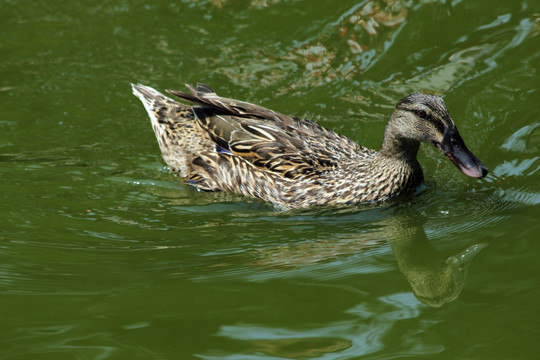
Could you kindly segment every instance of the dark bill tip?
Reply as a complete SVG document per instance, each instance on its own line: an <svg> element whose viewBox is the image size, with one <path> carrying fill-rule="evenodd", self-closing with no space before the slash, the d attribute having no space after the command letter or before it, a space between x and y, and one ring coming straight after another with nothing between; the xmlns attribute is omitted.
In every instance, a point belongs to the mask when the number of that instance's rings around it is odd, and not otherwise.
<svg viewBox="0 0 540 360"><path fill-rule="evenodd" d="M466 175L470 177L477 178L484 178L488 173L488 168L485 166L480 162L475 166L471 166L467 167L464 163L458 162L454 162L455 165Z"/></svg>

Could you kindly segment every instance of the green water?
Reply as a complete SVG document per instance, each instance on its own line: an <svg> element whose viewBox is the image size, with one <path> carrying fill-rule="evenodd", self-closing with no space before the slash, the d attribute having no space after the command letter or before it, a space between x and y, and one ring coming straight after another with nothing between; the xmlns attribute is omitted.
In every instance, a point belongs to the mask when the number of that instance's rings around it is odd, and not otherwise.
<svg viewBox="0 0 540 360"><path fill-rule="evenodd" d="M539 205L540 201L540 3L536 0L479 1L219 0L78 2L2 0L0 8L0 359L536 359L540 327ZM169 173L163 162L143 106L131 93L130 82L181 90L184 83L206 82L223 95L254 102L288 114L311 118L369 147L378 148L386 121L399 98L418 90L441 93L469 148L491 169L485 180L468 179L434 148L423 144L419 155L426 177L426 188L413 200L378 208L323 209L281 213L264 204L236 196L197 192Z"/></svg>

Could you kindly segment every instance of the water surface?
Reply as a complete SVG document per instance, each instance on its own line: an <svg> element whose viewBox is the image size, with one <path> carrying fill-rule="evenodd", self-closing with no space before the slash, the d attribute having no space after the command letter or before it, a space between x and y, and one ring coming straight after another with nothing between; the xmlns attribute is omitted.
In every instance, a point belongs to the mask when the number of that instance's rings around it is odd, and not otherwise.
<svg viewBox="0 0 540 360"><path fill-rule="evenodd" d="M121 0L113 2L5 1L0 3L0 178L0 359L361 359L417 358L440 359L535 359L540 330L538 240L539 231L540 107L540 4L536 1L433 1L213 0L155 1ZM260 104L291 115L310 118L371 148L378 148L386 121L397 101L409 92L425 91L442 95L469 148L491 169L485 180L466 178L438 150L423 144L419 155L426 177L426 188L413 199L390 206L279 212L260 202L232 195L197 192L167 171L142 105L131 93L130 82L181 90L184 83L208 83L220 94Z"/></svg>

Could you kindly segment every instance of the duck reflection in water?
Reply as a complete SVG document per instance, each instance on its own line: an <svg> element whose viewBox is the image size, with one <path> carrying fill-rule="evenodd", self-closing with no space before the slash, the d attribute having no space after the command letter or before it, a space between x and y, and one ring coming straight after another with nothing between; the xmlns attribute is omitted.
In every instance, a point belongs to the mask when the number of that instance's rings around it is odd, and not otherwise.
<svg viewBox="0 0 540 360"><path fill-rule="evenodd" d="M409 284L415 297L423 303L432 307L440 307L457 299L464 287L468 268L475 256L489 244L485 242L462 243L457 249L440 251L428 240L424 227L424 219L417 214L407 214L394 214L379 221L369 223L371 231L364 232L358 231L352 234L343 234L337 238L293 245L288 244L281 246L257 250L257 256L256 265L284 268L294 268L303 267L316 263L325 263L329 260L357 254L362 254L383 246L388 241L397 261L397 265ZM374 230L370 225L378 227Z"/></svg>
<svg viewBox="0 0 540 360"><path fill-rule="evenodd" d="M432 307L439 307L457 299L461 292L465 283L468 268L474 257L487 246L487 243L472 243L459 250L449 253L440 251L430 243L422 225L413 223L418 220L409 219L400 216L391 219L390 232L389 242L396 257L399 268L409 283L416 298L420 301Z"/></svg>

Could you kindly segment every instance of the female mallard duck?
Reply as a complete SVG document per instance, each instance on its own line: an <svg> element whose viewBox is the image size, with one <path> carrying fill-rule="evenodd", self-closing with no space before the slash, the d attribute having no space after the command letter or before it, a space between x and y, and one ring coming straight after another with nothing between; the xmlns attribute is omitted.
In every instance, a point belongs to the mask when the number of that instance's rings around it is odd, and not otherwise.
<svg viewBox="0 0 540 360"><path fill-rule="evenodd" d="M283 209L289 209L320 205L356 204L386 200L414 190L423 180L423 173L417 158L420 142L431 143L446 155L462 172L471 177L484 178L489 171L466 147L441 97L418 93L403 98L397 105L387 124L381 148L378 152L361 146L344 136L326 129L312 121L290 117L256 105L218 96L210 87L200 84L196 88L186 85L192 94L174 91L167 92L198 105L190 106L174 101L149 87L141 85L132 85L134 94L142 101L149 115L165 161L173 171L186 178L188 183L199 189L209 191L229 191L268 201Z"/></svg>

